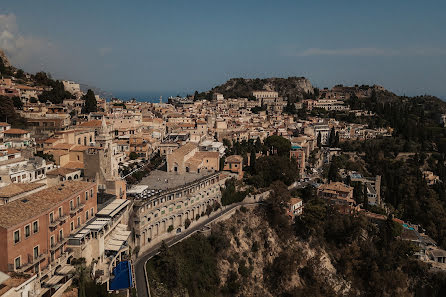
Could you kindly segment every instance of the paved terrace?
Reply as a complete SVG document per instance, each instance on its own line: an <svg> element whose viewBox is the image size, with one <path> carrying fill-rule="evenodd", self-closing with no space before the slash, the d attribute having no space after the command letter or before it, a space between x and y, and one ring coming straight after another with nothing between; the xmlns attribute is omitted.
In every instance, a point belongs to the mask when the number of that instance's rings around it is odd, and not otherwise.
<svg viewBox="0 0 446 297"><path fill-rule="evenodd" d="M159 170L155 170L150 173L150 175L142 179L142 181L137 185L147 185L151 189L160 190L164 190L173 189L195 181L199 179L210 175L212 172L204 170L199 173L189 173L179 174L172 172L167 172Z"/></svg>

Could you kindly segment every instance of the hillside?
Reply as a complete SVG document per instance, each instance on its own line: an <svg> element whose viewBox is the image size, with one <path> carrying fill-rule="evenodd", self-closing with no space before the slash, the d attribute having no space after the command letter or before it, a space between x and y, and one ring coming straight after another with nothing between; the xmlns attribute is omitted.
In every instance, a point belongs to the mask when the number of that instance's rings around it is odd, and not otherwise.
<svg viewBox="0 0 446 297"><path fill-rule="evenodd" d="M258 79L232 78L223 84L215 87L209 92L214 93L221 93L227 98L235 98L242 97L246 98L252 95L252 91L258 90L277 91L279 96L286 97L293 100L304 97L307 94L313 94L313 87L310 81L303 77L290 77L286 78L272 78Z"/></svg>
<svg viewBox="0 0 446 297"><path fill-rule="evenodd" d="M397 231L391 223L385 222L380 226L373 224L360 217L344 216L332 211L321 202L313 200L308 205L307 214L295 225L280 223L280 219L271 217L270 211L263 207L241 209L231 219L213 226L210 236L196 235L171 248L163 247L160 254L150 261L147 266L152 296L264 296L268 297L277 296L291 297L310 296L440 296L446 282L445 274L431 272L425 265L410 258L411 250L410 246L394 237Z"/></svg>

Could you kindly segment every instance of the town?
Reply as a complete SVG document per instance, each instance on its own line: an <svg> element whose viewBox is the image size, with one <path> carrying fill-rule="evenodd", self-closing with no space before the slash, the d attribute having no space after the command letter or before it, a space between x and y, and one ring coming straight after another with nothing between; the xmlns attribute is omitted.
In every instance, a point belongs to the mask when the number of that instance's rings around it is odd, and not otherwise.
<svg viewBox="0 0 446 297"><path fill-rule="evenodd" d="M305 189L313 189L317 196L343 215L364 217L379 224L387 221L390 214L402 230L400 238L414 243L417 248L415 257L442 270L446 269L446 253L422 226L406 222L395 216L382 188L381 176L364 176L360 169L333 166L343 160L350 163L359 162L360 154L342 150L342 144L349 142L359 143L372 139L391 139L394 134L394 126L371 126L367 120L376 117L373 111L354 107L357 100L372 100L377 92L386 92L381 86L338 86L317 90L306 78L294 78L302 87L300 99L294 102L273 89L254 89L243 97L227 97L219 92L168 98L155 103L134 100L106 99L94 94L92 90L82 91L78 83L71 81L54 81L44 73L32 75L12 67L2 54L0 87L1 107L0 140L0 240L2 252L0 256L0 296L63 296L73 285L73 276L79 263L90 268L92 279L107 290L128 296L137 290L138 296L147 296L146 277L137 266L145 266L144 256L177 237L184 238L230 216L235 210L267 200L273 190L264 181L282 179L293 196L286 204L286 215L291 223L307 212L305 198L298 194ZM441 178L430 170L420 172L429 187L442 182ZM268 163L266 157L276 157L285 163L286 170L279 164ZM259 164L270 166L268 174ZM275 178L276 171L287 178ZM401 158L411 157L401 153Z"/></svg>

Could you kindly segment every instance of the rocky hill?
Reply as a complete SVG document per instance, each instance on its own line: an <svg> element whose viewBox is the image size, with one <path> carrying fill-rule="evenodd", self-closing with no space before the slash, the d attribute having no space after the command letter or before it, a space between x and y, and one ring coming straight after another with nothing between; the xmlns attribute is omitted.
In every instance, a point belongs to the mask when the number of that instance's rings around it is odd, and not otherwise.
<svg viewBox="0 0 446 297"><path fill-rule="evenodd" d="M171 248L162 248L159 255L152 259L147 266L152 296L240 296L281 296L285 297L320 296L440 296L446 282L446 274L434 272L422 263L415 260L408 255L412 253L410 245L396 239L390 239L395 230L391 222L384 222L379 226L368 222L365 218L341 215L331 211L319 201L308 202L305 208L305 217L293 226L280 218L271 214L270 209L263 207L243 208L226 221L214 225L210 236L196 235ZM312 234L309 238L302 234Z"/></svg>
<svg viewBox="0 0 446 297"><path fill-rule="evenodd" d="M313 94L313 87L311 83L307 78L301 77L289 77L287 78L272 78L258 79L233 78L221 85L214 87L211 92L221 93L227 98L249 97L253 91L260 90L275 91L279 92L279 96L286 97L293 100L298 98L302 98L307 94Z"/></svg>
<svg viewBox="0 0 446 297"><path fill-rule="evenodd" d="M3 63L4 66L7 67L11 67L11 65L5 53L1 48L0 51L0 58Z"/></svg>

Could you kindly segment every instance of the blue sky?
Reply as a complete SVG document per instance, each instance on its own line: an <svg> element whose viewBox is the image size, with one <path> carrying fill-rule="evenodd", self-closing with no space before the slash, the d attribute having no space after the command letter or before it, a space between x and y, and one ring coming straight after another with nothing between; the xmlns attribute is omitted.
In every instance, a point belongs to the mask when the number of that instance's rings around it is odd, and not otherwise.
<svg viewBox="0 0 446 297"><path fill-rule="evenodd" d="M443 14L446 9L446 1L421 1L403 0L381 1L278 1L245 0L231 1L176 1L172 0L158 1L100 1L44 1L3 0L0 9L0 47L5 48L14 63L30 72L42 70L52 73L55 78L71 79L120 94L126 93L181 93L206 90L233 77L307 76L317 87L330 87L337 83L350 84L379 84L399 94L415 95L429 93L446 99L446 19Z"/></svg>

